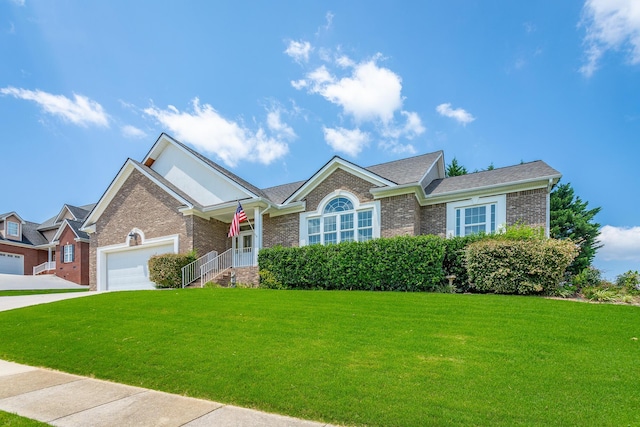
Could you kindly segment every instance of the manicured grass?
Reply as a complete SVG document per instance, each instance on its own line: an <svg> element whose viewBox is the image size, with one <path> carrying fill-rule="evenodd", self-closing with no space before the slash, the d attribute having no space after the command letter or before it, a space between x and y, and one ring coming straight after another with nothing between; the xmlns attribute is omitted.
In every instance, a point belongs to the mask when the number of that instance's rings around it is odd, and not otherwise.
<svg viewBox="0 0 640 427"><path fill-rule="evenodd" d="M0 358L172 392L338 424L401 426L431 425L622 426L640 424L640 340L640 307L589 304L529 297L408 293L281 291L238 289L198 289L110 293L0 313Z"/></svg>
<svg viewBox="0 0 640 427"><path fill-rule="evenodd" d="M87 292L89 288L85 289L54 289L32 290L0 290L0 297L5 296L20 296L25 295L48 294L64 293L75 292Z"/></svg>
<svg viewBox="0 0 640 427"><path fill-rule="evenodd" d="M0 426L7 427L46 427L51 425L44 423L19 416L15 414L2 411L0 411Z"/></svg>

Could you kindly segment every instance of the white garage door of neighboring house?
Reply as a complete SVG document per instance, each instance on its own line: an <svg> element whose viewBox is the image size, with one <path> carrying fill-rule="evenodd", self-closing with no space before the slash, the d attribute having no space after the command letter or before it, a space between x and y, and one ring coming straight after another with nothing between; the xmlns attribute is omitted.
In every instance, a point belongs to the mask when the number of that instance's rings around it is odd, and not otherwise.
<svg viewBox="0 0 640 427"><path fill-rule="evenodd" d="M0 273L7 274L11 274L24 275L24 256L22 255L0 252Z"/></svg>
<svg viewBox="0 0 640 427"><path fill-rule="evenodd" d="M132 290L155 289L155 285L149 280L148 261L151 256L159 254L174 252L174 245L173 243L156 246L148 247L143 247L108 253L106 256L106 290Z"/></svg>

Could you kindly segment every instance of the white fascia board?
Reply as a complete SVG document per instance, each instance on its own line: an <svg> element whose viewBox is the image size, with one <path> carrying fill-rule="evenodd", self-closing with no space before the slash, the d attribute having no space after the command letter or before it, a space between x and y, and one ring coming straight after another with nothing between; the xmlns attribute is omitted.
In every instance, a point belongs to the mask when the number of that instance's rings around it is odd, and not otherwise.
<svg viewBox="0 0 640 427"><path fill-rule="evenodd" d="M92 224L92 225L81 227L81 231L91 234L96 232L96 228L95 224Z"/></svg>
<svg viewBox="0 0 640 427"><path fill-rule="evenodd" d="M76 239L78 236L70 225L69 225L67 220L65 219L64 221L59 227L55 235L53 236L52 241L58 241L62 233L63 229L68 225L76 236Z"/></svg>
<svg viewBox="0 0 640 427"><path fill-rule="evenodd" d="M130 159L127 160L110 185L89 215L83 224L81 230L86 232L88 227L96 222L113 199L124 183L134 170L137 170L170 195L188 207L194 207L189 202L149 174Z"/></svg>
<svg viewBox="0 0 640 427"><path fill-rule="evenodd" d="M438 163L443 157L443 153L444 152L440 151L440 154L419 180L418 182L422 185L424 185L424 181L426 177L427 177L434 167L438 167Z"/></svg>
<svg viewBox="0 0 640 427"><path fill-rule="evenodd" d="M55 246L57 246L59 242L57 241L52 241L48 243L40 245L34 246L35 249L42 250L51 248L55 248Z"/></svg>
<svg viewBox="0 0 640 427"><path fill-rule="evenodd" d="M508 183L497 184L470 189L465 189L439 194L435 196L426 195L424 199L418 199L422 206L439 203L444 203L458 200L465 198L479 196L485 196L493 194L499 194L530 190L542 188L548 188L549 179L556 181L560 179L561 175L554 175L549 177L538 178Z"/></svg>
<svg viewBox="0 0 640 427"><path fill-rule="evenodd" d="M407 194L415 194L418 199L425 197L423 187L418 183L411 183L409 184L398 185L391 187L373 188L369 190L374 197L374 199L378 199L388 197Z"/></svg>
<svg viewBox="0 0 640 427"><path fill-rule="evenodd" d="M0 220L5 221L10 217L13 216L17 217L22 225L26 224L25 220L24 220L14 211L8 213L7 214L0 218Z"/></svg>
<svg viewBox="0 0 640 427"><path fill-rule="evenodd" d="M211 166L178 143L175 139L164 133L163 133L143 161L143 165L149 158L157 159L162 151L163 151L168 144L172 144L175 148L180 150L194 160L198 162L227 182L244 192L249 197L254 198L258 198L260 197L248 189Z"/></svg>
<svg viewBox="0 0 640 427"><path fill-rule="evenodd" d="M74 241L79 242L90 243L90 240L89 239L77 237L77 238L74 239Z"/></svg>
<svg viewBox="0 0 640 427"><path fill-rule="evenodd" d="M61 221L60 219L63 215L64 210L69 211L69 212L74 219L77 220L77 217L71 211L68 207L67 204L64 204L62 208L54 220L54 224L56 224L60 222Z"/></svg>
<svg viewBox="0 0 640 427"><path fill-rule="evenodd" d="M335 157L318 171L295 192L284 201L283 206L304 197L309 193L320 183L332 173L338 169L343 169L343 170L369 182L374 185L385 186L396 186L396 184L352 163L346 161L338 157Z"/></svg>
<svg viewBox="0 0 640 427"><path fill-rule="evenodd" d="M269 211L269 217L275 217L280 216L288 214L304 212L306 209L306 201L298 201L296 202L292 202L285 205L273 205L274 210Z"/></svg>

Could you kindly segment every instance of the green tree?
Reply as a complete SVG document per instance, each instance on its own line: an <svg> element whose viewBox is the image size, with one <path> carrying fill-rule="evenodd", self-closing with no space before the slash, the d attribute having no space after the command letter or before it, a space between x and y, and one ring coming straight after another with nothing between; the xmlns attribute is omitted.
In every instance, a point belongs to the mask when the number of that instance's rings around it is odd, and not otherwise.
<svg viewBox="0 0 640 427"><path fill-rule="evenodd" d="M574 276L590 265L597 251L602 245L598 244L597 239L599 235L600 224L594 222L594 216L600 212L600 207L588 209L588 202L582 201L580 197L575 195L570 183L556 185L550 196L550 236L557 239L571 239L579 245L579 254L567 270Z"/></svg>
<svg viewBox="0 0 640 427"><path fill-rule="evenodd" d="M459 165L457 159L454 157L451 162L446 168L446 176L448 177L452 177L456 176L465 175L468 173L466 168L463 166Z"/></svg>

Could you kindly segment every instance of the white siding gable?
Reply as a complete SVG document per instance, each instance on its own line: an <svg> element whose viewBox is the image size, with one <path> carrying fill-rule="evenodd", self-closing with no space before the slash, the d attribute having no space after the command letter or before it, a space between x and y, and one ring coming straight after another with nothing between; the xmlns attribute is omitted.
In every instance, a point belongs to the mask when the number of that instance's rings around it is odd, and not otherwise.
<svg viewBox="0 0 640 427"><path fill-rule="evenodd" d="M170 143L162 152L151 167L155 171L190 196L201 205L206 206L248 197L247 192L243 191L217 172Z"/></svg>

